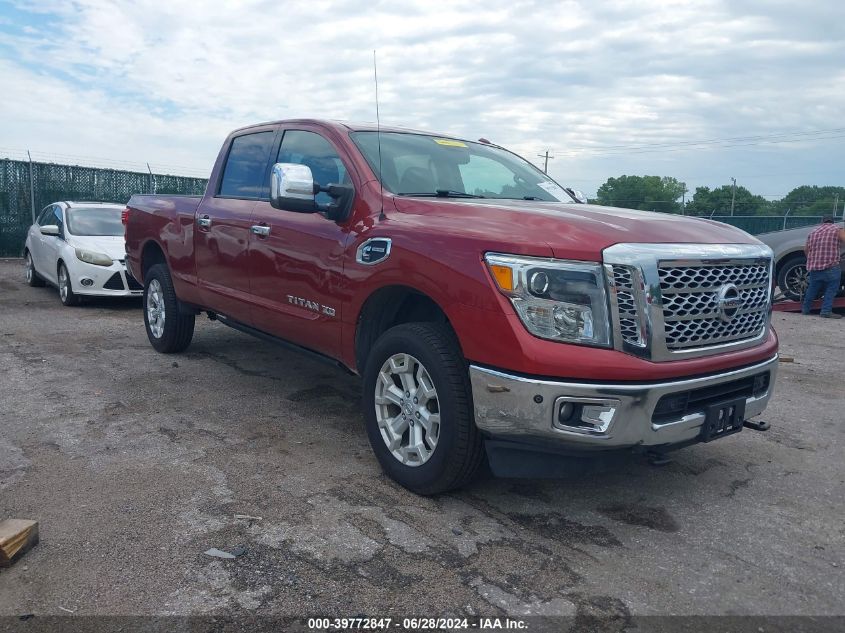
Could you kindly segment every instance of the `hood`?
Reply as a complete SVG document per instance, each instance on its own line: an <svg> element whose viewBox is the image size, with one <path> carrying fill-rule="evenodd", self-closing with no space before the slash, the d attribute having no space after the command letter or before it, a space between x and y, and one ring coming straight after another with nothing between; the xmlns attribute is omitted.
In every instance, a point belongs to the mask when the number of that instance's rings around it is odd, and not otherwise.
<svg viewBox="0 0 845 633"><path fill-rule="evenodd" d="M105 254L116 260L123 260L126 256L125 242L123 236L74 236L70 236L69 243L75 248L80 248Z"/></svg>
<svg viewBox="0 0 845 633"><path fill-rule="evenodd" d="M698 218L604 206L515 200L469 199L439 199L394 197L394 204L403 216L395 219L411 221L417 215L422 226L445 230L443 220L454 233L470 232L479 237L487 237L496 242L508 241L521 246L547 246L557 258L581 259L599 261L603 249L618 243L708 243L715 244L760 243L747 233L726 224Z"/></svg>

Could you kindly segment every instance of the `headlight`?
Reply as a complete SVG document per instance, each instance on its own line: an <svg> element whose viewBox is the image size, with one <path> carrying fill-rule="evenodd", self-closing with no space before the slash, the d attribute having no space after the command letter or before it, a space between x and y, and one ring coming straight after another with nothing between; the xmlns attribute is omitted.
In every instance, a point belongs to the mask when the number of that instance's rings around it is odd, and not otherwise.
<svg viewBox="0 0 845 633"><path fill-rule="evenodd" d="M86 263L101 266L111 266L113 262L112 258L105 254L81 249L75 249L76 258Z"/></svg>
<svg viewBox="0 0 845 633"><path fill-rule="evenodd" d="M610 343L610 330L604 279L601 264L595 263L537 258L488 253L485 260L500 291L509 297L517 313L528 331L538 337L558 341L608 347Z"/></svg>

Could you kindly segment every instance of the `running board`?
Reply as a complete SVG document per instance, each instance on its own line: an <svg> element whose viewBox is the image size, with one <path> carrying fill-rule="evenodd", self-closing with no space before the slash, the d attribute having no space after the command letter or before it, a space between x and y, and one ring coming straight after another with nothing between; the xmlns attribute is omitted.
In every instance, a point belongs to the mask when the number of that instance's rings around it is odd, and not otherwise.
<svg viewBox="0 0 845 633"><path fill-rule="evenodd" d="M332 365L341 369L345 372L352 375L357 375L341 362L324 354L288 341L229 318L218 313L209 312L209 317L219 322L232 328L255 337L275 344L286 349L303 354L315 360Z"/></svg>

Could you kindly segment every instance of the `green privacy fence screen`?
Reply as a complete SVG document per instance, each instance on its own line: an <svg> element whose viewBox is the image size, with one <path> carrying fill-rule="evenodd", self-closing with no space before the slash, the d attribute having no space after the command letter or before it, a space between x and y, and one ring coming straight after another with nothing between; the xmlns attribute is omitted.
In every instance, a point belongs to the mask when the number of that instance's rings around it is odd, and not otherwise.
<svg viewBox="0 0 845 633"><path fill-rule="evenodd" d="M754 235L819 224L823 220L822 216L814 216L792 215L788 214L784 216L708 216L713 220L732 225Z"/></svg>
<svg viewBox="0 0 845 633"><path fill-rule="evenodd" d="M32 221L32 198L36 214L49 203L61 200L77 200L125 203L135 193L149 193L203 195L208 179L57 164L0 159L0 256L21 256L26 232ZM30 180L30 165L32 176Z"/></svg>

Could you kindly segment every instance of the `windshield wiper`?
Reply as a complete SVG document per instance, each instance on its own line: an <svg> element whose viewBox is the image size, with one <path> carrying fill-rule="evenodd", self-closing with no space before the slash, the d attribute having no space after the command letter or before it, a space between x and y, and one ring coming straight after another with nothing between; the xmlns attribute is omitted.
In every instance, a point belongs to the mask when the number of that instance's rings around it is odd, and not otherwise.
<svg viewBox="0 0 845 633"><path fill-rule="evenodd" d="M467 193L453 190L438 189L433 192L404 192L397 194L398 196L415 197L434 197L457 198L485 198L486 196Z"/></svg>

